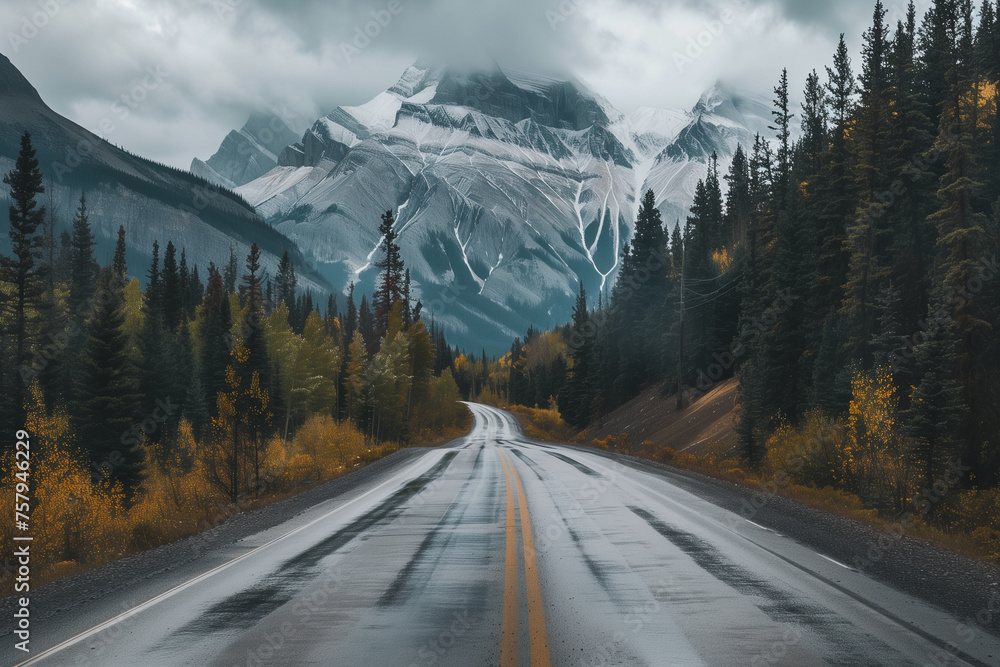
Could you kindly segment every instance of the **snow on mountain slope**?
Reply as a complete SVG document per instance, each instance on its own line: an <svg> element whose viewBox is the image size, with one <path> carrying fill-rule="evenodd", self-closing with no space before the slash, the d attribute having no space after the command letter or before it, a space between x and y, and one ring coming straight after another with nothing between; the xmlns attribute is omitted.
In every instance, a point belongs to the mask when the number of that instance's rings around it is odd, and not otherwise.
<svg viewBox="0 0 1000 667"><path fill-rule="evenodd" d="M768 138L771 134L769 127L771 107L764 98L739 94L718 82L702 96L691 112L675 118L659 110L637 112L634 120L641 128L652 127L637 136L646 137L651 144L660 128L677 128L676 133L656 155L643 179L643 190L652 189L660 203L661 213L668 226L686 220L698 180L705 178L707 162L714 153L718 156L720 173L724 174L728 171L738 144L749 152L757 134Z"/></svg>
<svg viewBox="0 0 1000 667"><path fill-rule="evenodd" d="M737 143L750 144L769 114L766 106L716 85L690 112L646 108L626 116L580 83L495 67L488 71L459 72L419 62L406 70L396 84L364 105L338 108L313 124L298 141L281 150L276 168L237 189L265 219L294 241L333 283L344 287L353 280L369 292L376 278L372 262L381 240L376 232L382 212L395 210L403 255L425 308L459 345L501 351L530 326L547 328L568 320L580 279L591 293L611 286L624 245L632 235L640 193L652 187L667 221L685 216L713 151L726 167Z"/></svg>

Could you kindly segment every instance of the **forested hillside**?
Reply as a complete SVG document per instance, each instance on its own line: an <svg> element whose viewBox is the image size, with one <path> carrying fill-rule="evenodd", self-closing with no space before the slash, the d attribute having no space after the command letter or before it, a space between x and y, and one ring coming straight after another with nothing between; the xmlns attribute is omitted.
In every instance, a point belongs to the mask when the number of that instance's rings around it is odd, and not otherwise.
<svg viewBox="0 0 1000 667"><path fill-rule="evenodd" d="M906 20L890 27L880 1L855 62L842 39L830 65L805 80L801 108L791 107L787 72L782 72L775 87L772 134L740 149L727 174L710 165L686 221L662 220L651 192L645 196L620 274L610 294L589 298L581 288L572 323L559 331L529 333L502 362L510 367L508 382L496 385L513 403L545 405L553 395L566 421L580 428L655 384L690 401L730 376L739 378L738 426L743 462L752 468L784 469L799 482L851 490L872 507L899 512L924 490L997 488L1000 482L1000 138L997 83L1000 78L1000 16L990 0L975 8L969 0L938 0L921 20L911 2Z"/></svg>
<svg viewBox="0 0 1000 667"><path fill-rule="evenodd" d="M127 277L125 228L121 226L111 266L98 266L86 193L81 194L70 232L55 238L56 220L43 205L44 184L29 133L24 133L16 166L3 180L11 192L10 225L11 256L0 256L0 292L3 308L0 333L0 428L11 437L23 428L30 440L30 466L18 465L11 446L3 454L4 487L32 498L33 560L42 579L98 563L212 525L251 504L330 477L415 440L441 439L467 419L451 369L452 354L442 336L420 319L421 304L411 302L409 276L396 241L392 212L384 214L381 229L384 239L377 292L356 305L353 287L342 314L334 296L328 296L322 314L312 292L298 290L294 262L286 252L274 277L261 270L261 251L255 243L243 262L233 253L201 270L169 239L154 243L145 282Z"/></svg>

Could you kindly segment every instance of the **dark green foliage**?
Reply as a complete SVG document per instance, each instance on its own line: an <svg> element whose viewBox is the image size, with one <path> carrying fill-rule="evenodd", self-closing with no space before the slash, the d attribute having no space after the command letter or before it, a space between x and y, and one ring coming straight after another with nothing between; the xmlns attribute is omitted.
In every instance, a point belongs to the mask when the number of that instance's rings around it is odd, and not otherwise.
<svg viewBox="0 0 1000 667"><path fill-rule="evenodd" d="M93 316L87 325L85 341L81 354L80 371L76 379L75 399L72 405L72 414L78 443L98 480L122 484L127 497L131 497L140 482L143 466L143 453L132 428L140 421L140 393L136 373L128 352L128 336L123 329L124 317L120 282L111 271L101 271L98 288L107 297L97 300Z"/></svg>
<svg viewBox="0 0 1000 667"><path fill-rule="evenodd" d="M41 260L44 240L38 229L45 219L46 209L37 205L37 197L45 191L39 166L29 134L25 132L21 139L20 151L13 170L4 176L3 182L10 187L9 232L13 257L0 255L0 279L4 284L3 304L5 361L2 380L3 401L0 422L10 433L22 426L24 415L24 401L32 375L27 369L31 367L33 349L40 339L45 286L45 270Z"/></svg>
<svg viewBox="0 0 1000 667"><path fill-rule="evenodd" d="M98 270L98 266L94 253L95 240L90 226L85 194L81 194L79 206L72 223L70 285L68 303L71 316L79 317L87 301L94 292Z"/></svg>
<svg viewBox="0 0 1000 667"><path fill-rule="evenodd" d="M263 328L264 300L260 275L260 263L261 251L257 245L253 243L246 259L246 272L243 276L240 286L240 296L246 313L241 328L241 336L250 356L244 367L248 378L255 370L260 375L261 387L271 388L271 374Z"/></svg>
<svg viewBox="0 0 1000 667"><path fill-rule="evenodd" d="M232 343L231 328L232 322L229 302L221 274L216 269L214 265L210 265L205 298L201 307L203 311L202 325L199 332L201 352L198 377L204 391L205 401L209 411L214 413L217 394L227 390L225 374L226 368L230 361L230 354Z"/></svg>
<svg viewBox="0 0 1000 667"><path fill-rule="evenodd" d="M391 210L382 215L379 231L385 251L384 256L374 265L380 270L379 283L372 302L375 321L375 337L379 340L384 337L388 328L389 318L393 305L398 301L404 301L404 320L411 319L409 312L408 293L404 297L404 288L408 292L410 286L404 283L404 267L397 241L398 235L394 228L395 220Z"/></svg>
<svg viewBox="0 0 1000 667"><path fill-rule="evenodd" d="M932 488L935 481L946 468L948 462L955 459L960 453L959 427L968 410L961 399L961 387L955 378L957 360L955 326L946 320L947 303L938 303L939 311L931 313L931 317L943 322L941 331L930 336L926 342L916 347L916 363L919 380L912 392L910 408L905 415L905 425L918 444L912 454L923 473L923 484L928 488Z"/></svg>
<svg viewBox="0 0 1000 667"><path fill-rule="evenodd" d="M113 258L112 268L115 276L119 276L124 281L128 276L126 257L126 232L124 226L120 226L118 232L115 250Z"/></svg>
<svg viewBox="0 0 1000 667"><path fill-rule="evenodd" d="M162 280L162 315L166 329L171 332L175 332L185 312L185 296L182 286L182 279L177 262L176 249L172 241L168 241L164 254Z"/></svg>
<svg viewBox="0 0 1000 667"><path fill-rule="evenodd" d="M569 346L570 370L558 393L566 421L580 427L657 381L668 389L686 384L695 398L735 371L739 381L737 430L744 458L752 464L765 460L767 439L782 419L796 425L810 409L834 418L845 414L852 397L852 381L858 374L889 367L897 392L900 421L915 444L909 452L930 485L956 457L972 468L963 485L1000 485L1000 145L997 87L1000 76L1000 19L994 2L986 0L977 13L970 0L935 0L919 25L913 2L896 26L886 25L887 8L876 1L870 26L863 36L860 77L856 79L842 35L824 84L815 71L805 79L800 139L792 141L787 72L783 72L775 91L771 142L761 137L734 153L724 204L714 159L709 162L684 229L673 228L665 272L643 275L641 262L653 246L666 248L660 224L651 225L651 195L646 196L608 305L588 315L593 351L583 354L598 381L581 392L575 356L589 348ZM540 381L517 368L525 346L515 342L510 382L512 400L530 404L537 399ZM581 326L579 306L567 338Z"/></svg>
<svg viewBox="0 0 1000 667"><path fill-rule="evenodd" d="M585 289L581 281L576 305L573 312L572 331L569 342L571 366L568 371L563 389L559 396L559 408L566 422L578 428L582 428L588 424L593 412L596 389L594 362L594 331L590 325L590 313L588 309Z"/></svg>
<svg viewBox="0 0 1000 667"><path fill-rule="evenodd" d="M230 256L225 268L223 275L223 282L226 293L232 293L236 291L236 286L238 275L238 261L235 253L235 249L230 248Z"/></svg>

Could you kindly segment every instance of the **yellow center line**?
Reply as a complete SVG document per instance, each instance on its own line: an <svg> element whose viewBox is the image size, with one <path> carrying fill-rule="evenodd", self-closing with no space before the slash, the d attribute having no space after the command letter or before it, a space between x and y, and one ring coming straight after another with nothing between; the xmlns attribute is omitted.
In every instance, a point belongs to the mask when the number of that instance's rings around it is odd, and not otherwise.
<svg viewBox="0 0 1000 667"><path fill-rule="evenodd" d="M547 635L544 607L539 580L530 519L525 496L519 476L513 464L509 460L507 464L516 488L521 520L521 531L524 553L531 663L532 667L551 667L551 661Z"/></svg>
<svg viewBox="0 0 1000 667"><path fill-rule="evenodd" d="M506 540L505 577L500 666L505 667L516 667L519 659L518 650L518 599L517 590L518 580L516 526L513 489L510 476L504 456L500 455L500 460L503 467L506 480L507 503L506 512Z"/></svg>

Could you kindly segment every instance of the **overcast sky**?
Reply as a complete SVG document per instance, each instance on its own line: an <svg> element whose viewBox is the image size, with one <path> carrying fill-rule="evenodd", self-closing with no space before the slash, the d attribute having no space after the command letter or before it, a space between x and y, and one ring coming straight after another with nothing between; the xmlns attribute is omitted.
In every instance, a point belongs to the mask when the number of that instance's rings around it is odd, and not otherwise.
<svg viewBox="0 0 1000 667"><path fill-rule="evenodd" d="M577 77L625 113L641 106L692 107L703 90L720 77L769 97L782 67L788 67L794 89L800 89L809 70L829 65L839 34L845 32L856 64L863 30L870 24L874 0L277 0L2 0L0 22L7 33L0 48L37 88L45 101L58 112L100 135L101 120L111 118L115 129L105 138L144 156L187 169L192 157L209 158L229 130L241 126L252 108L272 108L283 114L297 132L338 105L360 104L393 84L408 65L420 56L443 62L477 63L489 55L505 66ZM887 0L888 22L893 25L905 15L905 0ZM916 2L921 15L930 0Z"/></svg>

